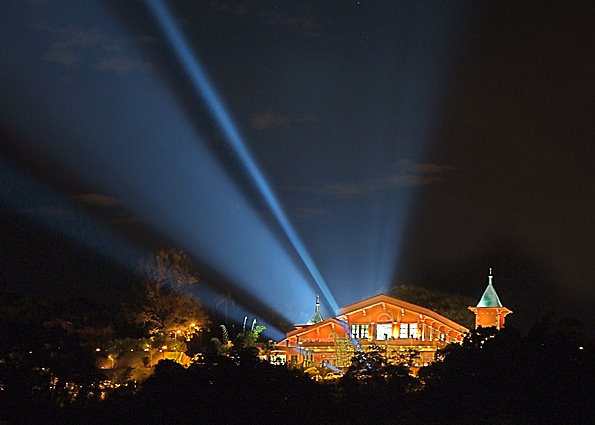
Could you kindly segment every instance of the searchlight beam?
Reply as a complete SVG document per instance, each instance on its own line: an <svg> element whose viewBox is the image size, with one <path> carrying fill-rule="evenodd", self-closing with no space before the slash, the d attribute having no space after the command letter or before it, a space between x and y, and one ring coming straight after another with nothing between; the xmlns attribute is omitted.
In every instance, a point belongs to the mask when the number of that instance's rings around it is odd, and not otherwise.
<svg viewBox="0 0 595 425"><path fill-rule="evenodd" d="M271 188L247 148L237 128L199 62L176 23L167 5L162 0L147 0L148 5L155 19L166 36L188 76L191 80L197 95L204 100L217 123L224 133L233 150L240 160L257 188L265 200L295 251L315 282L328 304L334 311L338 311L338 306L330 290L304 245L293 228Z"/></svg>

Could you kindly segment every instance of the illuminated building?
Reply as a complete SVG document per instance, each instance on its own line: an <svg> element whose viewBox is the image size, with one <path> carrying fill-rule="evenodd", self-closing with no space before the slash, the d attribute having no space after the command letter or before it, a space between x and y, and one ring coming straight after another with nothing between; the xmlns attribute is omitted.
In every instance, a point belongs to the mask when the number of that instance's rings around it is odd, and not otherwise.
<svg viewBox="0 0 595 425"><path fill-rule="evenodd" d="M318 298L313 318L304 325L295 325L295 329L287 333L286 338L277 343L270 358L271 362L299 367L326 365L332 367L345 368L349 366L355 347L359 346L364 350L368 347L374 345L385 349L388 356L396 357L412 349L419 353L418 366L432 362L437 350L453 342L461 342L469 329L429 309L382 294L342 307L336 316L322 320ZM511 312L501 304L492 285L492 276L490 271L489 284L477 307L470 307L476 314L476 326L496 326L500 329L504 324L504 317Z"/></svg>
<svg viewBox="0 0 595 425"><path fill-rule="evenodd" d="M506 315L512 313L512 311L503 306L493 286L492 282L493 278L491 269L490 268L489 278L489 282L487 287L477 306L468 308L476 314L476 327L495 327L499 329L503 327Z"/></svg>
<svg viewBox="0 0 595 425"><path fill-rule="evenodd" d="M315 317L320 318L318 302L313 318L305 325L295 325L295 329L289 332L284 340L278 343L272 358L273 362L286 363L296 366L304 366L328 364L341 368L349 366L355 344L364 348L371 345L386 347L388 353L410 349L414 349L420 352L420 362L426 363L432 360L437 349L444 347L448 343L461 341L468 329L461 325L429 309L382 294L355 303L340 309L337 316L314 322Z"/></svg>

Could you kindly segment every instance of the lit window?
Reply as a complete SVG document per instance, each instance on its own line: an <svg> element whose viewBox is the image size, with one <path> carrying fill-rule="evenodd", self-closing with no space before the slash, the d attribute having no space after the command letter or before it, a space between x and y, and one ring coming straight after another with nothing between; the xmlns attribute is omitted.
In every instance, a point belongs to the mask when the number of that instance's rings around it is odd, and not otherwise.
<svg viewBox="0 0 595 425"><path fill-rule="evenodd" d="M275 355L271 355L269 361L271 364L280 365L285 365L286 363L286 355L284 354L277 354ZM296 357L295 361L297 362L297 356L294 357Z"/></svg>
<svg viewBox="0 0 595 425"><path fill-rule="evenodd" d="M406 323L401 323L400 326L400 330L399 337L403 339L408 338L408 324Z"/></svg>
<svg viewBox="0 0 595 425"><path fill-rule="evenodd" d="M368 324L352 324L351 327L351 333L354 338L360 339L364 339L368 337Z"/></svg>
<svg viewBox="0 0 595 425"><path fill-rule="evenodd" d="M388 324L378 324L376 327L376 339L379 340L387 340L392 337L392 324L390 323Z"/></svg>
<svg viewBox="0 0 595 425"><path fill-rule="evenodd" d="M419 338L419 330L418 323L401 323L400 326L399 334L399 338L404 339L411 338L415 339Z"/></svg>
<svg viewBox="0 0 595 425"><path fill-rule="evenodd" d="M409 326L409 337L412 338L418 338L418 324L416 323L410 323Z"/></svg>

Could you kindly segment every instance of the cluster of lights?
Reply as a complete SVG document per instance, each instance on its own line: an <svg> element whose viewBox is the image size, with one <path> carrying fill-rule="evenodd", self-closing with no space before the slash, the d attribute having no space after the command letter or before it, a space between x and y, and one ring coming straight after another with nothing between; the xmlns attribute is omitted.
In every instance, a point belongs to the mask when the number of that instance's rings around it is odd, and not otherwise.
<svg viewBox="0 0 595 425"><path fill-rule="evenodd" d="M183 336L186 341L190 341L193 335L200 331L200 326L193 322L188 325L186 329L178 329L171 331L170 335L173 334L173 338L177 341L178 336ZM152 349L158 350L159 353L163 353L169 351L178 351L176 346L172 347L165 344L160 347L156 348L151 347L149 344L145 344L141 351L151 354ZM111 368L114 368L116 357L112 354L108 354L107 358L111 363ZM103 351L101 347L96 347L94 352L99 353ZM130 348L129 351L134 353L135 349L134 348ZM106 366L101 366L101 369L106 369Z"/></svg>

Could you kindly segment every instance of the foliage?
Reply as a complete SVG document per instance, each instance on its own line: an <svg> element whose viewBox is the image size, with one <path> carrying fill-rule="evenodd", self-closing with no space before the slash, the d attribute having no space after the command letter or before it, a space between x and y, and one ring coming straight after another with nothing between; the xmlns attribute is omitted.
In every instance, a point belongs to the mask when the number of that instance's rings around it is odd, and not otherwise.
<svg viewBox="0 0 595 425"><path fill-rule="evenodd" d="M391 350L387 353L390 363L404 366L409 370L415 367L418 367L420 362L420 351L413 348L407 348L405 349L397 349Z"/></svg>
<svg viewBox="0 0 595 425"><path fill-rule="evenodd" d="M426 383L426 393L437 401L436 407L439 411L452 403L457 403L470 423L481 423L489 419L495 423L580 423L584 420L576 418L587 413L585 409L589 401L585 394L591 394L594 390L592 378L595 363L592 350L585 335L578 337L574 329L568 328L561 332L552 329L550 321L540 322L528 336L524 337L513 328L509 327L499 331L494 328L480 328L470 331L461 345L452 344L440 351L440 360L421 370L420 375ZM556 327L561 325L564 321L556 321ZM546 335L556 335L552 340Z"/></svg>
<svg viewBox="0 0 595 425"><path fill-rule="evenodd" d="M239 353L207 358L186 368L164 359L155 368L155 373L136 387L122 387L111 391L105 401L99 400L93 382L100 379L87 374L82 366L91 360L90 351L59 328L40 328L3 322L2 327L0 374L0 404L8 407L0 412L0 419L10 423L35 422L35 418L43 417L45 423L111 423L116 417L119 423L275 423L295 423L356 424L365 416L367 422L380 424L399 423L589 423L594 367L593 346L572 322L549 320L541 322L539 327L524 337L513 329L481 328L470 332L461 344L452 344L441 350L439 360L419 371L425 386L411 376L405 364L414 361L416 352L401 352L403 364L393 364L394 356L385 357L387 347L377 346L355 353L352 365L345 377L330 385L319 384L298 371L257 361L255 356L248 362L242 349L253 347L261 328L255 325L243 330L234 340ZM122 340L117 342L124 351L133 341ZM29 349L44 346L38 354L30 355ZM61 385L67 382L77 382L72 386ZM286 412L300 412L291 416Z"/></svg>
<svg viewBox="0 0 595 425"><path fill-rule="evenodd" d="M155 255L145 260L140 267L140 271L142 279L139 297L139 304L134 309L135 321L145 327L149 335L154 335L160 333L171 333L183 329L185 333L192 331L191 324L206 324L206 314L200 303L190 292L192 285L196 284L198 280L192 269L190 260L181 250L173 249L156 251Z"/></svg>
<svg viewBox="0 0 595 425"><path fill-rule="evenodd" d="M63 408L73 403L85 403L98 394L94 390L94 384L104 378L95 367L93 352L77 334L69 333L59 326L40 324L27 321L25 317L18 321L10 321L3 317L0 321L0 394L0 419L6 419L9 423L36 422L41 417L50 418Z"/></svg>
<svg viewBox="0 0 595 425"><path fill-rule="evenodd" d="M142 339L130 338L121 338L108 341L105 346L100 353L103 353L114 358L119 357L122 353L131 351L140 350L144 349Z"/></svg>
<svg viewBox="0 0 595 425"><path fill-rule="evenodd" d="M389 295L402 300L425 307L438 313L470 329L474 328L474 316L468 309L469 306L475 305L477 301L467 295L449 293L430 289L420 286L408 284L398 284L389 289Z"/></svg>
<svg viewBox="0 0 595 425"><path fill-rule="evenodd" d="M419 370L420 381L409 373L419 354L413 351L386 352L387 346L377 346L355 353L347 375L333 383L319 384L299 371L258 361L256 345L263 328L254 323L233 338L234 347L229 348L227 330L223 325L221 341L229 350L223 355L208 356L187 368L164 359L155 368L155 373L138 384L109 389L104 401L99 390L105 379L94 366L95 347L61 321L49 321L53 310L45 311L28 302L20 304L11 299L0 310L0 422L15 423L53 423L90 424L119 423L204 423L223 424L246 423L292 423L354 424L363 421L376 424L405 423L455 423L460 424L541 423L545 424L590 423L592 395L595 391L595 346L577 322L553 316L540 321L525 337L510 326L502 330L483 328L470 331L461 344L450 344L440 351L437 361ZM144 339L117 339L101 346L108 354L155 347L167 340L167 335L154 335ZM140 378L123 367L111 382Z"/></svg>
<svg viewBox="0 0 595 425"><path fill-rule="evenodd" d="M329 396L325 396L323 388L299 372L282 367L272 366L263 362L247 364L216 359L216 361L193 364L187 370L172 362L162 361L155 369L154 374L143 383L140 391L130 396L111 403L94 418L97 423L108 422L114 411L126 412L127 417L134 418L134 423L185 423L240 424L281 423L291 424L304 423L328 423L329 414L328 409Z"/></svg>
<svg viewBox="0 0 595 425"><path fill-rule="evenodd" d="M396 376L403 377L409 375L409 368L403 364L393 362L387 354L387 348L376 345L372 345L362 349L356 350L351 363L347 371L348 376L361 380L371 378L381 378L385 379L392 378Z"/></svg>
<svg viewBox="0 0 595 425"><path fill-rule="evenodd" d="M341 367L348 367L350 359L353 355L354 351L354 346L350 338L338 336L340 335L336 332L332 332L334 343L336 355L336 366Z"/></svg>
<svg viewBox="0 0 595 425"><path fill-rule="evenodd" d="M257 325L255 318L250 328L246 328L247 316L244 321L244 326L242 332L238 333L232 340L230 340L227 328L224 324L219 325L222 332L222 338L211 338L212 350L215 358L226 358L238 364L250 364L254 365L259 362L259 354L260 350L257 344L259 337L266 328L261 325ZM265 349L271 349L271 345L265 342Z"/></svg>
<svg viewBox="0 0 595 425"><path fill-rule="evenodd" d="M222 331L222 338L212 337L211 341L215 350L215 353L220 356L225 356L229 354L229 350L231 343L229 339L229 335L226 326L223 324L221 324L220 327Z"/></svg>
<svg viewBox="0 0 595 425"><path fill-rule="evenodd" d="M386 351L383 347L372 345L365 350L361 348L357 350L352 358L351 364L346 373L357 378L361 378L377 376L381 376L385 367L387 366Z"/></svg>
<svg viewBox="0 0 595 425"><path fill-rule="evenodd" d="M256 325L256 321L255 319L250 329L244 328L243 332L239 333L235 338L230 349L229 356L235 361L239 363L252 364L259 362L258 356L259 350L256 344L260 335L265 329L265 327L261 325Z"/></svg>
<svg viewBox="0 0 595 425"><path fill-rule="evenodd" d="M181 290L198 282L198 278L193 270L191 260L182 250L172 248L168 249L160 249L153 255L145 259L141 265L141 271L144 277L153 282L157 282L162 285L166 285L173 289Z"/></svg>
<svg viewBox="0 0 595 425"><path fill-rule="evenodd" d="M242 332L237 335L233 343L234 347L242 348L246 348L255 347L257 341L261 334L266 328L265 326L256 324L256 319L255 319L250 329L246 329L244 328Z"/></svg>

